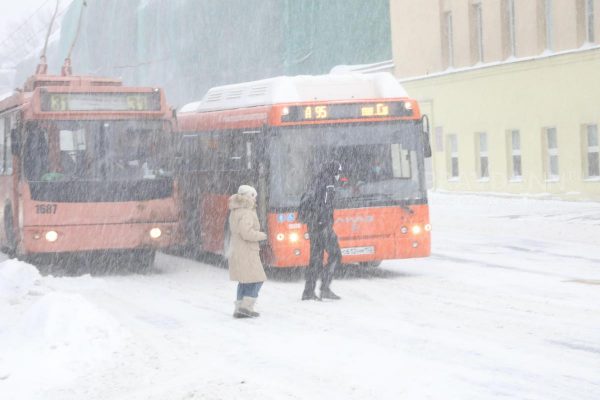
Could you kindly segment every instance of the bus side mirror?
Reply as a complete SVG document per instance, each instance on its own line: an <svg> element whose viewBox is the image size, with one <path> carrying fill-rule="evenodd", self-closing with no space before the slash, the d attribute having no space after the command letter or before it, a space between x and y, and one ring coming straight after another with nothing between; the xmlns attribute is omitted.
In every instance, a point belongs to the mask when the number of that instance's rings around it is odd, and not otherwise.
<svg viewBox="0 0 600 400"><path fill-rule="evenodd" d="M21 145L20 140L20 136L18 135L18 131L16 128L12 128L14 129L11 129L11 153L15 156L16 156L20 155Z"/></svg>
<svg viewBox="0 0 600 400"><path fill-rule="evenodd" d="M424 157L429 159L432 155L431 145L430 143L429 120L427 116L428 115L423 115L421 119L421 124L423 137L424 149Z"/></svg>

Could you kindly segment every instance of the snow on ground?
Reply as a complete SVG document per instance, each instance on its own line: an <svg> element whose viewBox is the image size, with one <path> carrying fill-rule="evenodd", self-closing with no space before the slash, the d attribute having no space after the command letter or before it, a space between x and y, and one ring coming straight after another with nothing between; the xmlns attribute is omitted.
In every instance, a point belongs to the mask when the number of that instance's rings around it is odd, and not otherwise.
<svg viewBox="0 0 600 400"><path fill-rule="evenodd" d="M299 300L303 285L301 274L276 274L262 289L257 308L263 313L259 319L237 320L231 317L235 287L223 268L168 255L158 255L154 272L143 275L61 277L40 275L32 265L11 259L0 263L0 399L115 399L264 399L600 399L600 204L439 193L432 193L433 255L426 259L385 261L379 269L341 268L333 286L342 301L304 302Z"/></svg>

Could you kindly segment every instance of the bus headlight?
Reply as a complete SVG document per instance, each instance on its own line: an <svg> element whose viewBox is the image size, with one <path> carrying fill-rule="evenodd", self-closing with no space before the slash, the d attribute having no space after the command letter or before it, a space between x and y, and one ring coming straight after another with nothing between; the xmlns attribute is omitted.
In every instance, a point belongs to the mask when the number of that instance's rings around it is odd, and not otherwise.
<svg viewBox="0 0 600 400"><path fill-rule="evenodd" d="M408 228L406 226L402 226L400 230L402 234L404 234L408 233Z"/></svg>
<svg viewBox="0 0 600 400"><path fill-rule="evenodd" d="M299 238L299 237L298 233L294 232L293 232L289 234L288 239L291 243L294 243L298 242Z"/></svg>
<svg viewBox="0 0 600 400"><path fill-rule="evenodd" d="M422 229L419 225L414 225L412 228L412 233L416 235L421 233Z"/></svg>
<svg viewBox="0 0 600 400"><path fill-rule="evenodd" d="M425 231L429 231L427 232L431 231L432 227L431 224L426 224L424 227Z"/></svg>
<svg viewBox="0 0 600 400"><path fill-rule="evenodd" d="M152 228L149 233L150 237L153 239L157 239L161 237L162 233L161 229L159 228Z"/></svg>
<svg viewBox="0 0 600 400"><path fill-rule="evenodd" d="M276 240L279 241L283 241L285 239L285 235L282 233L278 233L276 236Z"/></svg>
<svg viewBox="0 0 600 400"><path fill-rule="evenodd" d="M58 238L58 233L55 231L47 231L45 235L45 239L49 242L55 242Z"/></svg>

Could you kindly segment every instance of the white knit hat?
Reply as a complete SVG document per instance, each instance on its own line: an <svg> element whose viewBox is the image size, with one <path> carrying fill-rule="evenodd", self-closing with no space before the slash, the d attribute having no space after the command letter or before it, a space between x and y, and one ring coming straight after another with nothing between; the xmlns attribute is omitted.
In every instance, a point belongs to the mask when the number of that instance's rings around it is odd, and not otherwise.
<svg viewBox="0 0 600 400"><path fill-rule="evenodd" d="M257 192L252 186L246 185L240 185L238 189L238 194L246 196L253 198L257 198Z"/></svg>

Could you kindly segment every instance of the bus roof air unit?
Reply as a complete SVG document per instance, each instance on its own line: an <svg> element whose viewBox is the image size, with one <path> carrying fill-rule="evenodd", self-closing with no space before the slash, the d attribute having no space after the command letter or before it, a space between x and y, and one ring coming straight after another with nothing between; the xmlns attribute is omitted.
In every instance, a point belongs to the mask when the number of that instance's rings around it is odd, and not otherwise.
<svg viewBox="0 0 600 400"><path fill-rule="evenodd" d="M315 76L303 75L291 77L285 76L237 84L227 85L211 88L206 94L202 100L184 105L180 110L180 113L202 112L286 103L296 103L313 101L358 100L381 98L398 98L407 97L407 93L391 73L360 74L350 73L346 74L317 75Z"/></svg>

